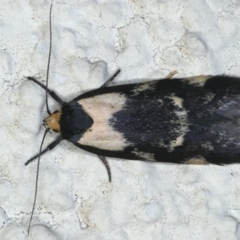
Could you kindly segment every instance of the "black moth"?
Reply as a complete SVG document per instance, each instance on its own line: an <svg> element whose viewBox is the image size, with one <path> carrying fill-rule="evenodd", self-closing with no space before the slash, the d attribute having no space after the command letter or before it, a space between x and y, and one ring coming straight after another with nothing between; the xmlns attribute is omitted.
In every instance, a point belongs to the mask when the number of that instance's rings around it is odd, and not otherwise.
<svg viewBox="0 0 240 240"><path fill-rule="evenodd" d="M176 163L206 164L210 163L222 165L223 164L238 163L240 159L239 135L240 131L239 109L240 99L240 78L225 76L198 76L198 77L178 79L165 79L141 83L99 88L80 95L68 103L64 103L55 93L50 92L51 96L62 105L61 109L50 115L44 122L48 128L60 133L59 137L43 151L34 157L30 161L54 147L63 139L68 140L78 147L101 156L137 160Z"/></svg>
<svg viewBox="0 0 240 240"><path fill-rule="evenodd" d="M58 145L62 139L69 141L81 149L97 154L106 166L108 172L109 180L111 182L111 173L105 157L109 157L156 162L196 164L216 164L220 165L240 162L240 112L239 108L240 102L240 78L225 76L200 76L188 78L170 79L170 78L147 82L109 87L109 83L116 77L120 70L118 70L103 86L98 89L87 92L66 103L53 91L32 77L27 77L46 90L46 103L49 117L43 121L47 129L44 137L49 129L60 133L58 138L44 150L25 163L27 164ZM47 94L62 105L61 109L51 114L47 102ZM47 75L48 81L50 58L49 57ZM37 193L37 187L35 193L34 209ZM51 28L51 9L50 11L50 30ZM50 39L50 52L51 56L51 36ZM29 227L31 223L31 217Z"/></svg>

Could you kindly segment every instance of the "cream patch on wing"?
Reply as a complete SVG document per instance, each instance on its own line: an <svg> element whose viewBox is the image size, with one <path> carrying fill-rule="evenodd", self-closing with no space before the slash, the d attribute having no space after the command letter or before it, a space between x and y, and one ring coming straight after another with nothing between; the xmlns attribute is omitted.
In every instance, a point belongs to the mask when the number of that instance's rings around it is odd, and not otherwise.
<svg viewBox="0 0 240 240"><path fill-rule="evenodd" d="M197 156L195 157L185 161L184 163L186 164L199 165L205 165L209 164L208 162L204 157L200 156Z"/></svg>
<svg viewBox="0 0 240 240"><path fill-rule="evenodd" d="M198 76L192 77L183 79L183 81L187 81L190 85L191 84L197 85L203 87L208 79L212 77L213 76L207 75L200 75Z"/></svg>
<svg viewBox="0 0 240 240"><path fill-rule="evenodd" d="M149 82L141 84L140 84L131 91L133 91L133 95L137 95L144 91L149 90L154 90L156 82L157 81L151 81L153 82Z"/></svg>
<svg viewBox="0 0 240 240"><path fill-rule="evenodd" d="M174 111L173 112L177 118L176 120L170 121L170 123L177 123L178 125L178 127L173 131L176 131L178 135L177 134L176 138L171 141L167 144L164 143L164 141L160 141L160 146L166 147L171 152L172 150L173 152L175 147L182 146L184 142L184 138L187 133L189 130L187 122L188 116L187 112L183 106L183 99L177 96L173 96L168 96L165 98L171 99L173 104L176 106L176 110Z"/></svg>
<svg viewBox="0 0 240 240"><path fill-rule="evenodd" d="M180 108L184 107L183 106L183 99L177 96L169 96L171 97L167 97L172 100L174 104Z"/></svg>
<svg viewBox="0 0 240 240"><path fill-rule="evenodd" d="M121 151L126 147L130 145L124 138L123 134L118 132L113 129L111 125L109 125L109 121L115 113L123 109L125 105L126 101L126 97L122 94L118 93L109 93L100 95L80 100L78 102L94 121L93 125L87 130L79 141L80 144L94 147L107 150L114 151Z"/></svg>
<svg viewBox="0 0 240 240"><path fill-rule="evenodd" d="M151 161L155 162L156 160L154 156L154 154L150 153L136 151L138 150L136 148L135 151L132 152L138 157L147 161Z"/></svg>
<svg viewBox="0 0 240 240"><path fill-rule="evenodd" d="M182 146L184 141L184 138L185 134L182 134L175 139L175 140L170 142L170 150L173 151L175 147L180 146Z"/></svg>
<svg viewBox="0 0 240 240"><path fill-rule="evenodd" d="M208 141L200 146L202 146L202 147L211 151L215 150L214 149L214 146Z"/></svg>

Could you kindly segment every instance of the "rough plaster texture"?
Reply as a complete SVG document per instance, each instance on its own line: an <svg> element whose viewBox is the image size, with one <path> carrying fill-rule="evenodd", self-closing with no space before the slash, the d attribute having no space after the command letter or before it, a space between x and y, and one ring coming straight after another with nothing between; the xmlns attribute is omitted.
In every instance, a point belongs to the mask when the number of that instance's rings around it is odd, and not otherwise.
<svg viewBox="0 0 240 240"><path fill-rule="evenodd" d="M37 76L41 81L45 79L49 41L48 17L50 2L42 0L10 0L0 2L0 94L1 98L0 111L0 240L44 239L71 240L87 239L92 240L153 240L157 239L166 240L182 239L209 240L240 239L240 165L224 166L183 166L108 159L112 169L113 179L112 185L108 183L106 171L96 156L78 149L70 143L63 142L51 152L42 157L38 199L30 236L26 232L33 200L36 169L36 162L25 168L24 162L38 151L43 132L42 121L46 116L44 101L44 92L38 86L25 80L24 76ZM119 67L122 71L115 83L124 83L142 81L149 79L164 78L170 71L178 70L177 77L186 77L202 74L219 74L240 75L240 17L240 2L236 0L139 0L135 1L127 0L60 0L53 3L53 47L50 77L50 87L56 90L67 101L87 90L99 87ZM45 144L55 138L55 134L50 134ZM59 108L55 102L51 102L51 110Z"/></svg>

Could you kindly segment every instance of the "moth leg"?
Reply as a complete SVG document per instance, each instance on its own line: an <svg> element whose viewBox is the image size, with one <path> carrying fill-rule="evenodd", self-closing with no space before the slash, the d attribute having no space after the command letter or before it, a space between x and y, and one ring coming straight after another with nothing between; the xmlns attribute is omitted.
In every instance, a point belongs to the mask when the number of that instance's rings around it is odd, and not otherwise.
<svg viewBox="0 0 240 240"><path fill-rule="evenodd" d="M175 69L174 71L169 73L166 78L167 79L171 79L174 75L178 73L177 69L176 71Z"/></svg>
<svg viewBox="0 0 240 240"><path fill-rule="evenodd" d="M118 69L116 73L105 82L100 88L103 88L109 86L109 85L115 78L120 72L122 70Z"/></svg>
<svg viewBox="0 0 240 240"><path fill-rule="evenodd" d="M109 182L111 182L112 178L111 177L111 170L109 165L105 157L100 155L98 155L99 159L102 161L105 166L107 170Z"/></svg>
<svg viewBox="0 0 240 240"><path fill-rule="evenodd" d="M48 88L43 84L34 78L32 77L27 77L28 80L30 80L34 82L48 92L51 97L57 102L62 105L66 104L65 103L56 93Z"/></svg>
<svg viewBox="0 0 240 240"><path fill-rule="evenodd" d="M25 164L25 166L27 165L34 160L48 151L51 150L56 146L62 141L62 138L60 137L59 136L56 140L51 143L42 151L38 154L29 159Z"/></svg>

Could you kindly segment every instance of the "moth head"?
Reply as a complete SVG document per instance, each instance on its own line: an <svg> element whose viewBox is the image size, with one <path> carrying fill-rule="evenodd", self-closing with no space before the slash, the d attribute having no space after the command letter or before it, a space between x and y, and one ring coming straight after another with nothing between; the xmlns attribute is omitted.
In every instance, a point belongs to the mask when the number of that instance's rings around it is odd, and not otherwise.
<svg viewBox="0 0 240 240"><path fill-rule="evenodd" d="M59 110L54 112L44 120L43 123L46 127L54 131L55 132L60 132L61 128L60 130L60 118L62 113L61 110Z"/></svg>

